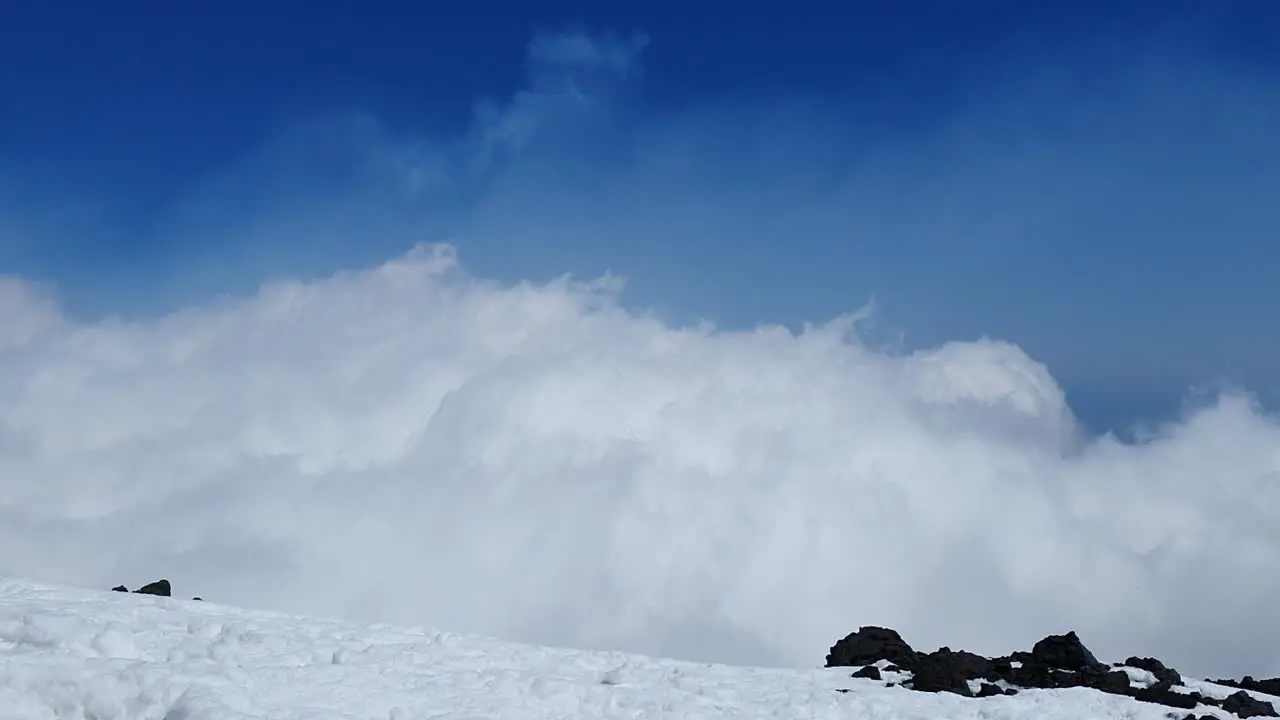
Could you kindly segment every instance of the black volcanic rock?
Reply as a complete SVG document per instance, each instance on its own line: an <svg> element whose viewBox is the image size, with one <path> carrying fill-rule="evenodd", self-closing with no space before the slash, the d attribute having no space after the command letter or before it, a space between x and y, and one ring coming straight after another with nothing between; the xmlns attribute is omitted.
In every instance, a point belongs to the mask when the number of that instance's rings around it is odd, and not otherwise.
<svg viewBox="0 0 1280 720"><path fill-rule="evenodd" d="M1242 718L1261 716L1274 717L1279 716L1273 704L1268 702L1257 699L1243 690L1239 690L1223 700L1221 708Z"/></svg>
<svg viewBox="0 0 1280 720"><path fill-rule="evenodd" d="M135 591L136 594L144 594L167 597L171 597L171 587L170 582L166 579L162 579L147 584Z"/></svg>
<svg viewBox="0 0 1280 720"><path fill-rule="evenodd" d="M1150 687L1132 690L1129 694L1137 700L1144 702L1185 709L1194 709L1203 699L1199 693L1179 693L1172 690L1170 686L1164 683L1158 683Z"/></svg>
<svg viewBox="0 0 1280 720"><path fill-rule="evenodd" d="M974 696L968 680L993 680L1000 679L991 660L975 654L964 651L953 651L946 646L926 655L918 655L917 665L910 683L913 689L929 692L951 692L965 696ZM996 686L997 694L1003 692ZM991 690L984 690L990 695Z"/></svg>
<svg viewBox="0 0 1280 720"><path fill-rule="evenodd" d="M954 651L945 646L927 656L933 662L942 663L955 668L967 679L979 679L986 678L992 675L994 671L994 665L992 661L979 655L965 651Z"/></svg>
<svg viewBox="0 0 1280 720"><path fill-rule="evenodd" d="M133 592L136 594L147 594L157 596L172 597L172 588L170 582L166 579L159 580L145 585ZM126 593L130 592L126 585L119 585L112 588L112 591ZM195 601L203 601L203 598L198 596L191 599Z"/></svg>
<svg viewBox="0 0 1280 720"><path fill-rule="evenodd" d="M1105 668L1081 642L1074 630L1064 635L1051 635L1035 643L1032 650L1033 659L1050 667L1065 670L1077 671L1087 668L1101 669Z"/></svg>
<svg viewBox="0 0 1280 720"><path fill-rule="evenodd" d="M1209 680L1213 683L1240 689L1251 690L1267 694L1280 696L1280 678L1256 680L1251 676L1246 676L1239 681L1229 679Z"/></svg>
<svg viewBox="0 0 1280 720"><path fill-rule="evenodd" d="M1212 682L1241 689L1223 701L1194 691L1180 692L1174 688L1183 684L1181 675L1156 658L1130 656L1125 662L1109 666L1098 661L1074 631L1061 635L1050 635L1035 643L1031 652L1016 651L1004 657L989 658L944 647L932 653L916 652L895 630L879 627L863 627L834 644L827 658L827 667L860 666L855 676L876 679L882 675L872 664L885 660L912 674L902 685L920 692L948 692L971 698L1016 694L1019 689L1046 689L1082 687L1173 708L1193 710L1200 705L1219 707L1240 717L1280 717L1273 705L1250 695L1244 690L1280 694L1280 679L1258 681L1246 676L1242 681L1218 680ZM1121 665L1149 671L1157 681L1149 687L1134 687ZM1186 720L1213 717L1191 713L1182 716Z"/></svg>
<svg viewBox="0 0 1280 720"><path fill-rule="evenodd" d="M886 660L905 670L914 670L918 662L918 654L901 637L895 630L875 626L865 626L850 634L833 645L826 659L826 667L859 666L870 665L879 660Z"/></svg>
<svg viewBox="0 0 1280 720"><path fill-rule="evenodd" d="M1151 672L1158 682L1165 683L1172 685L1182 685L1182 677L1177 671L1167 667L1159 660L1154 658L1142 658L1131 656L1125 661L1124 665L1137 668Z"/></svg>
<svg viewBox="0 0 1280 720"><path fill-rule="evenodd" d="M979 691L974 695L979 698L996 696L1006 694L999 686L985 682L981 684Z"/></svg>
<svg viewBox="0 0 1280 720"><path fill-rule="evenodd" d="M879 668L873 665L868 665L853 673L852 677L857 678L877 680L877 681L882 679L882 674Z"/></svg>
<svg viewBox="0 0 1280 720"><path fill-rule="evenodd" d="M1019 666L1015 667L1012 662L995 664L999 677L1014 685L1027 688L1053 688L1064 687L1062 673L1055 672L1053 668L1038 662L1019 661Z"/></svg>
<svg viewBox="0 0 1280 720"><path fill-rule="evenodd" d="M923 692L950 692L966 697L972 697L973 693L968 684L968 678L963 664L955 661L950 652L943 654L931 654L920 657L912 678L904 684L911 688Z"/></svg>
<svg viewBox="0 0 1280 720"><path fill-rule="evenodd" d="M1129 694L1131 687L1130 680L1128 674L1122 671L1111 671L1103 674L1102 678L1095 684L1090 686L1102 691L1111 694Z"/></svg>

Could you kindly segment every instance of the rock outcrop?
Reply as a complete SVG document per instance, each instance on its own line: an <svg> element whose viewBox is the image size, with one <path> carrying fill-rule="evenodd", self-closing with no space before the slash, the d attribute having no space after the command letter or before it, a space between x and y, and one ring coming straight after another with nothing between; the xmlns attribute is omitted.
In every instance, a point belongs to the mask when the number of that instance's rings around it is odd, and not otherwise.
<svg viewBox="0 0 1280 720"><path fill-rule="evenodd" d="M166 579L161 579L144 585L132 592L136 594L144 594L165 597L172 597L172 588L170 582ZM112 588L113 591L126 593L130 592L125 585L119 585ZM200 601L202 597L194 597L193 600Z"/></svg>
<svg viewBox="0 0 1280 720"><path fill-rule="evenodd" d="M1084 687L1107 693L1132 697L1136 700L1191 711L1199 707L1216 707L1240 717L1280 717L1274 702L1251 693L1280 695L1280 679L1258 681L1248 676L1241 681L1211 680L1205 682L1237 691L1220 697L1187 687L1180 673L1154 658L1129 657L1123 663L1103 664L1091 653L1074 631L1061 635L1051 635L1036 642L1030 652L1018 651L1002 657L989 658L944 647L929 653L914 650L894 629L866 626L838 641L827 654L826 667L858 667L851 677L881 681L922 692L949 692L970 698L1015 694L1021 690ZM1198 720L1214 716L1189 712L1181 720Z"/></svg>

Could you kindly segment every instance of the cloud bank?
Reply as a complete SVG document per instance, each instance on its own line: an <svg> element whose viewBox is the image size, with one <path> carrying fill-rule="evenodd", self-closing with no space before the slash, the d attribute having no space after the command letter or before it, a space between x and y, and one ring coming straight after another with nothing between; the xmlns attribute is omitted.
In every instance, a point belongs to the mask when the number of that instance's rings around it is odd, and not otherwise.
<svg viewBox="0 0 1280 720"><path fill-rule="evenodd" d="M1230 673L1277 668L1275 599L1280 595L1280 422L1229 395L1138 445L1082 436L1047 370L1012 345L993 341L954 343L904 355L860 344L852 317L795 333L773 326L738 332L670 325L618 308L612 282L495 283L465 274L447 246L426 246L382 266L313 282L275 282L249 298L185 310L149 323L71 323L38 289L7 281L0 296L0 470L4 473L0 571L100 586L165 573L181 587L232 603L418 623L573 646L610 647L722 661L806 666L820 661L827 644L859 623L888 623L920 641L996 652L1069 624L1107 656L1138 647L1189 667Z"/></svg>
<svg viewBox="0 0 1280 720"><path fill-rule="evenodd" d="M683 323L621 303L619 279L600 272L540 278L604 242L633 243L645 232L680 234L748 228L794 201L811 228L841 224L834 199L871 196L858 212L875 214L897 187L819 173L750 194L732 180L737 168L758 169L772 146L747 141L772 133L784 139L788 169L832 152L835 132L801 143L794 109L739 125L716 148L691 143L721 126L715 113L672 119L664 131L627 127L627 89L596 74L634 74L643 39L604 44L577 35L534 42L530 88L505 104L482 105L466 137L407 148L366 124L321 175L286 169L276 178L320 177L302 188L251 172L205 189L174 227L198 228L235 263L255 258L266 275L297 263L310 240L331 250L340 239L394 259L371 264L351 255L349 271L265 282L255 290L144 318L85 320L63 310L57 289L10 277L0 286L0 572L102 587L167 575L181 591L241 605L415 623L531 641L749 664L815 666L835 639L861 624L890 624L919 646L951 645L993 654L1027 646L1045 633L1076 628L1102 657L1151 652L1194 674L1279 674L1280 588L1280 422L1241 394L1226 393L1132 443L1083 432L1050 370L1016 345L993 340L933 343L913 350L866 339L859 313L792 330L772 325L734 329ZM525 260L526 281L476 270L447 244L421 244L406 255L385 250L450 228L486 263L513 254ZM588 152L620 134L644 139L645 163ZM213 211L256 196L271 206L212 223ZM759 200L727 224L711 221L744 196ZM892 269L903 257L870 253L872 269ZM716 165L746 146L762 156ZM708 195L711 167L729 190ZM756 243L743 254L776 252Z"/></svg>

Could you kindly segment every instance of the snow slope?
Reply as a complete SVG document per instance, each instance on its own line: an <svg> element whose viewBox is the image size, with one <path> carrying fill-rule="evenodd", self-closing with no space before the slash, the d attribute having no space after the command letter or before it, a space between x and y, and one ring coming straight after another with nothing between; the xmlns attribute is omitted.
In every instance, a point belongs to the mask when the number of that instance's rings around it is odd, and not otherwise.
<svg viewBox="0 0 1280 720"><path fill-rule="evenodd" d="M857 718L861 720L980 718L1087 720L1091 718L1161 719L1184 712L1084 689L1022 692L1015 696L969 699L947 694L926 694L849 677L850 669L778 670L701 664L605 652L589 652L522 645L419 628L358 624L231 608L208 603L130 594L64 588L0 577L0 720L59 718L81 720L273 720L479 718ZM1225 697L1232 690L1203 683L1197 689ZM1233 717L1217 709L1200 707L1196 713Z"/></svg>

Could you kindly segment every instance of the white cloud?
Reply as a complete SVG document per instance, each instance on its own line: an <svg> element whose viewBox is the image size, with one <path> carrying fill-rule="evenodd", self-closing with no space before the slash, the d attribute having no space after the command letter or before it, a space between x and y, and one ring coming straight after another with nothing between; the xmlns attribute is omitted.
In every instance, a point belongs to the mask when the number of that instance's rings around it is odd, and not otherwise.
<svg viewBox="0 0 1280 720"><path fill-rule="evenodd" d="M861 344L845 319L793 334L773 326L742 333L673 326L618 308L612 283L497 284L462 272L447 247L425 247L383 266L312 282L271 284L252 297L195 307L151 321L81 324L58 316L0 348L0 472L4 473L0 560L2 572L103 587L168 575L182 593L255 606L421 623L567 645L611 647L737 662L798 665L819 664L828 644L860 623L889 623L923 645L949 644L993 653L1026 646L1042 633L1076 627L1103 656L1150 651L1200 673L1280 670L1273 603L1280 591L1280 424L1230 396L1139 446L1078 436L1062 394L1045 369L1012 345L994 342L955 343L913 354L886 353ZM20 284L0 294L4 319L49 313L46 299Z"/></svg>
<svg viewBox="0 0 1280 720"><path fill-rule="evenodd" d="M863 623L892 624L918 644L1002 653L1071 627L1105 658L1152 653L1195 673L1280 673L1275 602L1280 595L1280 423L1230 393L1135 445L1080 434L1056 378L1015 344L959 341L901 353L861 340L855 315L793 333L773 325L739 332L676 325L619 304L616 279L507 282L459 269L449 248L429 245L386 264L309 281L272 281L250 295L196 303L150 319L89 321L61 312L49 289L12 279L0 283L0 572L103 587L169 576L181 593L258 607L422 623L519 639L747 663L819 665L832 641ZM628 126L618 118L618 89L603 76L634 73L642 39L592 47L585 35L532 43L529 87L504 104L483 105L467 134L440 142L404 143L371 122L346 135L323 123L193 200L174 237L200 240L195 272L209 259L314 275L313 256L447 236L434 213L457 221L463 247L549 265L602 248L661 247L621 257L701 277L682 240L701 234L738 239L706 251L750 283L738 302L764 301L781 293L759 269L792 237L861 248L837 281L861 301L868 276L884 277L930 316L999 306L982 279L1027 267L1023 237L1066 227L1066 235L1116 223L1108 205L1118 193L1097 178L1133 162L1088 140L1039 144L1013 162L987 142L1008 127L979 115L917 145L849 148L837 114L809 116L804 105L707 105ZM1148 357L1089 349L1086 357L1135 375L1166 370ZM647 297L742 290L674 276ZM289 154L328 138L337 180ZM1047 320L1041 336L1082 348L1079 331ZM1086 315L1089 297L1037 295L1052 320L1054 296ZM1091 128L1088 104L1062 120ZM1238 197L1239 177L1207 205ZM601 254L585 265L629 264ZM1156 142L1134 153L1166 158ZM812 256L816 273L837 262Z"/></svg>

